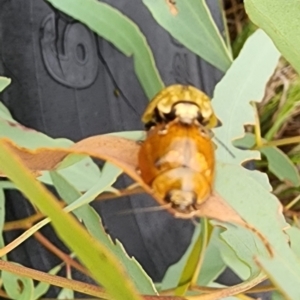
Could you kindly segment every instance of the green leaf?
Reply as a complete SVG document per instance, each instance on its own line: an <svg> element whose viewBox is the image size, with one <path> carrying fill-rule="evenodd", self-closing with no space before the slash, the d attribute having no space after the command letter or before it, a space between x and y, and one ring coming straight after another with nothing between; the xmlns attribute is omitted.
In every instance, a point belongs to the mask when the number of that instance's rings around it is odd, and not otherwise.
<svg viewBox="0 0 300 300"><path fill-rule="evenodd" d="M202 286L206 286L218 277L222 272L225 268L225 264L220 254L220 241L219 237L220 229L218 228L214 228L206 250L203 262L199 276L197 282L198 285ZM178 262L173 265L169 267L161 283L160 290L165 290L172 289L178 285L181 276L193 249L198 241L200 233L200 226L197 226L195 230L190 244L188 248L185 253Z"/></svg>
<svg viewBox="0 0 300 300"><path fill-rule="evenodd" d="M214 66L225 72L229 67L232 61L232 57L215 23L214 22L208 7L205 1L191 0L182 0L176 1L177 14L173 14L168 6L167 1L149 0L143 0L144 3L148 8L157 22L175 38L186 47Z"/></svg>
<svg viewBox="0 0 300 300"><path fill-rule="evenodd" d="M275 286L277 286L285 297L285 299L300 299L300 291L298 287L300 283L300 267L299 260L290 250L286 253L275 253L275 255L272 259L264 257L258 257L257 261L263 269Z"/></svg>
<svg viewBox="0 0 300 300"><path fill-rule="evenodd" d="M87 191L99 181L101 174L99 167L95 164L91 158L85 156L81 156L80 160L75 164L63 169L59 169L56 171L68 180L68 181L80 191ZM49 172L43 172L43 176L37 178L44 183L52 185L53 183ZM63 163L68 160L70 156L73 157L73 155L69 155L66 159L64 159ZM82 157L86 157L83 160ZM74 163L75 161L71 162Z"/></svg>
<svg viewBox="0 0 300 300"><path fill-rule="evenodd" d="M122 172L120 169L109 163L106 163L103 168L103 174L99 180L80 197L75 201L65 207L63 210L68 213L73 211L82 206L89 203L95 199L98 195L105 191L109 190L111 186L116 180L116 179ZM47 224L51 222L50 218L46 218L32 226L31 228L26 231L26 237L28 238L32 235L37 231Z"/></svg>
<svg viewBox="0 0 300 300"><path fill-rule="evenodd" d="M248 14L253 23L254 23L265 31L271 38L284 57L288 60L297 71L299 74L300 70L300 55L299 51L300 45L300 38L298 29L300 26L300 18L299 20L300 11L299 0L263 0L265 1L257 0L245 0L245 7Z"/></svg>
<svg viewBox="0 0 300 300"><path fill-rule="evenodd" d="M259 268L253 259L253 255L259 253L266 254L266 250L261 242L253 233L248 230L244 228L231 226L225 231L221 234L222 238L234 252L235 256L231 256L232 259L229 267L244 280L248 279L252 275L260 272ZM230 256L226 258L226 254L230 254L230 251L225 252L224 256L223 251L224 247L221 247L221 254L224 259L227 263L230 261Z"/></svg>
<svg viewBox="0 0 300 300"><path fill-rule="evenodd" d="M217 136L230 150L236 156L232 158L224 147L219 146L217 152L217 160L215 190L248 224L254 228L256 233L252 232L247 229L234 226L227 223L221 223L227 230L222 234L222 238L232 251L233 258L231 262L236 269L240 269L248 281L261 278L260 270L254 257L268 258L269 254L262 239L258 237L257 232L266 237L272 248L284 256L284 260L289 260L298 265L286 243L286 239L283 230L287 225L280 209L280 203L270 192L270 185L266 176L257 171L250 172L239 165L244 161L259 157L258 152L240 150L231 145L232 141L244 135L244 125L255 123L254 111L249 102L261 100L264 94L266 84L276 67L280 55L269 38L259 29L246 43L240 54L217 87L213 104L217 115L223 124L223 126L215 130ZM226 165L222 162L232 163ZM275 259L275 264L279 262Z"/></svg>
<svg viewBox="0 0 300 300"><path fill-rule="evenodd" d="M288 235L290 239L291 248L297 256L299 260L300 258L300 229L294 226L287 229L286 232Z"/></svg>
<svg viewBox="0 0 300 300"><path fill-rule="evenodd" d="M4 77L0 76L0 92L1 92L11 83L11 79Z"/></svg>
<svg viewBox="0 0 300 300"><path fill-rule="evenodd" d="M199 235L193 247L182 272L176 289L175 290L175 295L180 296L185 295L193 280L194 275L195 277L195 272L199 272L201 269L197 270L199 262L201 268L202 264L207 245L211 235L211 228L209 228L207 219L202 217L201 222L201 230Z"/></svg>
<svg viewBox="0 0 300 300"><path fill-rule="evenodd" d="M128 278L128 276L120 266L116 258L107 248L92 237L78 222L73 216L62 210L58 202L46 188L34 178L31 174L19 161L14 155L12 155L4 144L0 142L0 168L18 187L27 198L44 214L50 217L54 228L57 232L59 237L76 253L78 257L88 269L95 280L103 286L111 297L117 300L138 300L142 299L138 295L132 283Z"/></svg>
<svg viewBox="0 0 300 300"><path fill-rule="evenodd" d="M4 232L3 231L3 227L5 222L5 196L4 191L1 187L0 190L0 233ZM4 243L3 244L3 240L1 240L0 245L0 247L3 247Z"/></svg>
<svg viewBox="0 0 300 300"><path fill-rule="evenodd" d="M219 236L221 231L220 228L214 227L208 246L206 250L203 263L197 282L198 286L204 286L208 285L216 279L224 270L226 266L224 261L221 255L221 250L220 245L221 241Z"/></svg>
<svg viewBox="0 0 300 300"><path fill-rule="evenodd" d="M20 146L31 149L35 149L41 147L49 147L53 148L62 147L68 147L74 143L67 139L59 138L61 139L54 139L42 133L22 125L14 120L11 116L7 108L0 102L0 138L8 138ZM70 155L63 160L58 169L64 168L58 172L64 176L81 191L84 191L90 188L99 178L101 174L97 165L89 157L82 155ZM52 184L50 177L47 171L38 179L47 184Z"/></svg>
<svg viewBox="0 0 300 300"><path fill-rule="evenodd" d="M271 172L278 178L282 181L284 181L293 186L298 187L300 184L300 178L298 170L286 154L281 150L276 147L263 147L259 149L261 153L265 155L268 161L268 167L270 171Z"/></svg>
<svg viewBox="0 0 300 300"><path fill-rule="evenodd" d="M114 184L117 178L122 172L119 168L107 162L103 167L101 176L93 186L83 194L76 200L74 201L66 207L63 209L67 212L70 212L84 205L89 203L95 199L98 195L107 190L111 187L112 184Z"/></svg>
<svg viewBox="0 0 300 300"><path fill-rule="evenodd" d="M20 146L25 147L30 149L34 149L40 147L68 147L73 143L69 140L65 139L53 139L42 133L30 128L28 128L15 121L13 122L6 120L0 118L0 138L8 138Z"/></svg>
<svg viewBox="0 0 300 300"><path fill-rule="evenodd" d="M3 271L2 270L2 274L1 278L3 282L4 287L7 293L12 299L29 300L34 299L34 291L33 280L7 272ZM3 228L5 220L5 195L3 189L0 188L0 233L1 231L0 240L0 248L4 247L5 245L3 237ZM6 256L4 256L0 259L7 260Z"/></svg>
<svg viewBox="0 0 300 300"><path fill-rule="evenodd" d="M5 196L4 189L2 188L0 188L0 248L3 248L5 245L3 234L3 229L5 221ZM6 254L5 256L1 257L1 259L6 260L7 260Z"/></svg>
<svg viewBox="0 0 300 300"><path fill-rule="evenodd" d="M201 227L197 226L195 229L191 242L188 248L185 253L177 263L169 267L162 281L161 286L161 290L165 290L172 289L178 285L180 278L181 275L185 267L193 249L198 241L201 231Z"/></svg>
<svg viewBox="0 0 300 300"><path fill-rule="evenodd" d="M95 210L87 204L75 210L74 213L78 219L82 221L90 233L103 244L113 253L115 254L126 269L129 275L135 284L140 293L147 294L156 294L152 281L144 271L136 260L128 256L120 242L113 243L110 237L106 234L99 216ZM72 185L56 172L52 171L51 176L54 184L57 191L64 201L69 204L77 200L81 195ZM102 177L108 176L107 171L104 170Z"/></svg>
<svg viewBox="0 0 300 300"><path fill-rule="evenodd" d="M255 139L255 135L252 133L247 132L242 138L238 139L233 141L233 145L236 147L239 147L243 149L250 149L254 147L256 142Z"/></svg>
<svg viewBox="0 0 300 300"><path fill-rule="evenodd" d="M67 147L73 144L73 142L69 140L65 139L53 139L42 133L26 127L20 124L15 121L1 120L0 118L0 138L8 138L20 146L25 147L29 149L35 149L41 147L51 147L49 148ZM75 156L80 158L71 162L74 163L77 161L77 163L65 169L58 171L65 175L74 184L81 190L85 190L89 188L100 176L100 172L98 168L91 159L86 156ZM51 184L51 180L45 171L44 175L39 178L43 183ZM68 156L65 160L69 161ZM75 179L75 174L77 176Z"/></svg>
<svg viewBox="0 0 300 300"><path fill-rule="evenodd" d="M12 116L9 111L6 107L1 101L0 104L0 119L2 119L8 121L15 122L15 121L12 117Z"/></svg>
<svg viewBox="0 0 300 300"><path fill-rule="evenodd" d="M33 280L29 278L18 276L14 274L4 271L2 271L2 278L4 287L6 292L12 299L19 300L33 300L34 298L34 287Z"/></svg>
<svg viewBox="0 0 300 300"><path fill-rule="evenodd" d="M264 146L258 149L261 153L265 155L268 162L269 171L273 173L276 177L283 181L285 181L292 185L296 187L300 185L300 177L297 169L293 163L287 155L277 147L269 146ZM255 146L255 138L254 134L248 133L241 139L233 141L234 146L243 148L250 149Z"/></svg>
<svg viewBox="0 0 300 300"><path fill-rule="evenodd" d="M46 0L58 9L85 24L93 31L113 44L118 49L128 56L133 56L134 66L137 76L145 92L149 99L152 99L157 92L161 90L164 86L155 64L154 58L145 37L135 23L116 9L105 3L94 0Z"/></svg>
<svg viewBox="0 0 300 300"><path fill-rule="evenodd" d="M251 276L251 271L249 265L241 259L240 258L237 254L234 247L235 243L231 245L232 240L226 240L226 236L218 242L219 248L219 249L222 259L226 265L227 266L240 278L244 280L245 280Z"/></svg>
<svg viewBox="0 0 300 300"><path fill-rule="evenodd" d="M251 257L255 257L255 261L266 273L272 281L288 299L300 299L300 289L294 288L300 284L300 261L288 245L286 236L283 230L288 226L282 214L281 205L274 195L273 195L249 173L252 172L237 166L218 163L217 168L216 189L218 194L249 224L250 224L267 239L272 249L273 255L272 257L261 251L254 250L251 246L250 251L255 251ZM248 242L244 234L240 234L239 238L246 246ZM256 237L255 242L258 245L257 249L261 249L261 242Z"/></svg>
<svg viewBox="0 0 300 300"><path fill-rule="evenodd" d="M214 129L215 134L228 148L236 157L232 157L225 148L219 145L216 152L216 156L219 161L240 164L245 161L259 158L259 153L256 151L245 151L235 148L232 144L232 140L236 139L244 135L244 124L255 124L254 111L249 103L252 101L261 101L265 92L265 87L270 77L273 73L276 67L280 54L266 34L262 31L258 29L246 42L238 57L234 62L221 81L216 87L214 94L214 98L212 103L216 114L223 124L221 127Z"/></svg>
<svg viewBox="0 0 300 300"><path fill-rule="evenodd" d="M74 291L66 288L65 288L63 289L62 289L57 297L57 299L74 299Z"/></svg>
<svg viewBox="0 0 300 300"><path fill-rule="evenodd" d="M240 166L231 165L227 164L217 163L217 173L215 185L215 189L230 206L233 207L246 222L253 225L258 230L267 237L269 241L279 245L283 242L285 245L286 239L283 230L287 225L283 215L280 202L269 190L252 176L253 171L246 170ZM267 177L265 174L261 173L261 176Z"/></svg>
<svg viewBox="0 0 300 300"><path fill-rule="evenodd" d="M271 300L286 300L286 299L280 292L276 291L274 291L273 293L272 291Z"/></svg>

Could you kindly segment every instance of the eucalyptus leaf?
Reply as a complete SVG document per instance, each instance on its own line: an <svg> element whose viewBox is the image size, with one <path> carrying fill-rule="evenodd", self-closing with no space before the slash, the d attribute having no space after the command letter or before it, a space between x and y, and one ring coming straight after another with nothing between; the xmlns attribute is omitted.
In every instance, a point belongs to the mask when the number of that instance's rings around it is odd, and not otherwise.
<svg viewBox="0 0 300 300"><path fill-rule="evenodd" d="M6 107L1 101L0 103L0 119L12 122L16 122L15 121L12 117L12 116L9 111Z"/></svg>
<svg viewBox="0 0 300 300"><path fill-rule="evenodd" d="M219 161L240 164L251 159L258 159L260 154L256 151L245 151L238 149L232 145L232 141L244 135L244 125L249 124L255 124L255 120L254 111L251 106L250 101L260 102L265 94L265 86L276 68L280 54L270 39L262 30L258 30L247 40L237 59L233 63L221 81L216 87L212 104L217 116L223 124L221 127L214 129L216 137L223 142L234 156L234 158L223 145L218 145L216 156Z"/></svg>
<svg viewBox="0 0 300 300"><path fill-rule="evenodd" d="M300 258L300 229L296 227L292 226L286 230L287 233L290 239L291 248L297 256L299 260Z"/></svg>
<svg viewBox="0 0 300 300"><path fill-rule="evenodd" d="M47 147L51 148L68 147L74 143L70 140L62 138L58 139L54 139L40 132L22 125L13 119L7 108L0 101L0 138L7 138L13 141L20 146L28 148L33 150L40 147ZM90 188L99 178L101 174L98 166L89 157L82 155L70 155L64 159L59 168L59 172L75 185L80 191L84 191ZM38 179L47 184L52 184L51 179L48 172L44 172Z"/></svg>
<svg viewBox="0 0 300 300"><path fill-rule="evenodd" d="M133 56L134 66L137 76L145 92L149 99L152 99L157 92L161 90L164 86L155 64L154 58L145 37L135 23L116 9L105 3L94 0L46 0L55 7L68 15L85 24L96 33L110 42L118 49L128 56Z"/></svg>
<svg viewBox="0 0 300 300"><path fill-rule="evenodd" d="M4 191L1 187L0 190L0 231L2 234L5 221L5 196ZM1 237L0 247L3 247L4 245L3 239Z"/></svg>
<svg viewBox="0 0 300 300"><path fill-rule="evenodd" d="M226 237L225 235L225 239L220 239L222 240L218 243L219 245L219 250L223 261L224 261L225 265L229 267L237 276L243 280L245 280L251 276L251 271L249 266L246 262L242 261L235 251L234 244L231 247L231 242L230 240L226 241Z"/></svg>
<svg viewBox="0 0 300 300"><path fill-rule="evenodd" d="M59 147L68 147L73 143L69 140L65 139L53 139L46 135L33 129L26 127L15 121L14 122L6 120L0 118L0 138L7 138L13 141L20 146L25 147L30 149L34 149L40 147L50 147L54 148Z"/></svg>
<svg viewBox="0 0 300 300"><path fill-rule="evenodd" d="M284 229L288 227L283 215L281 205L274 195L271 194L267 189L251 176L249 176L249 171L238 166L228 165L218 163L217 170L216 190L229 205L232 206L247 223L252 225L258 232L267 239L272 251L272 256L263 253L252 248L253 256L257 264L265 271L276 286L290 299L300 299L300 291L294 287L300 285L300 261L289 247ZM241 234L238 238L242 241L245 240L245 235ZM261 249L261 243L256 238L256 242L259 247L256 249ZM232 242L226 241L230 244Z"/></svg>
<svg viewBox="0 0 300 300"><path fill-rule="evenodd" d="M300 178L298 170L288 156L282 151L279 148L271 146L263 146L258 149L261 153L265 155L268 162L268 167L270 171L278 178L283 181L287 182L291 185L296 187L300 185ZM241 147L246 149L250 149L255 146L255 138L254 134L248 133L241 139L237 140L233 144L237 147Z"/></svg>
<svg viewBox="0 0 300 300"><path fill-rule="evenodd" d="M227 48L225 43L215 23L214 22L208 7L205 1L191 0L178 0L174 6L174 14L171 10L166 1L152 0L143 0L144 3L148 8L157 22L175 38L186 47L214 66L225 72L229 67L232 61L232 57L230 52Z"/></svg>
<svg viewBox="0 0 300 300"><path fill-rule="evenodd" d="M102 225L100 217L94 209L87 203L74 211L74 213L84 224L90 233L102 243L107 246L108 249L118 257L120 263L125 267L140 293L147 294L156 294L152 281L133 257L129 257L121 243L114 243L106 233ZM56 172L52 171L51 175L55 188L64 201L69 204L81 197L81 195L72 185ZM102 177L109 175L104 170Z"/></svg>
<svg viewBox="0 0 300 300"><path fill-rule="evenodd" d="M289 158L283 151L276 147L263 147L259 149L261 153L265 155L268 161L268 167L270 171L271 172L279 179L287 183L292 186L298 187L300 184L300 178L299 173L297 169L293 163Z"/></svg>
<svg viewBox="0 0 300 300"><path fill-rule="evenodd" d="M0 188L0 234L0 248L3 248L5 245L3 233L3 230L5 222L5 217L6 213L5 208L5 196L4 189L2 188ZM0 258L7 261L7 256L6 255L2 257ZM12 273L11 276L13 276Z"/></svg>
<svg viewBox="0 0 300 300"><path fill-rule="evenodd" d="M87 191L99 181L101 174L99 167L95 164L91 158L84 156L79 156L79 159L76 163L76 160L73 161L74 164L66 168L60 169L60 168L56 171L64 177L73 185L80 191ZM43 176L37 178L44 183L52 185L53 183L49 172L43 172ZM69 159L69 155L63 162ZM72 154L71 156L75 157Z"/></svg>
<svg viewBox="0 0 300 300"><path fill-rule="evenodd" d="M213 230L208 246L207 246L203 262L197 282L198 286L207 286L217 278L224 270L226 266L220 253L220 249L224 249L220 245L222 242L219 237L220 232L220 228L215 227ZM191 255L192 250L196 245L199 239L201 229L198 225L195 230L190 244L188 248L185 253L178 262L173 265L169 267L162 281L160 286L160 290L166 290L171 289L177 286L179 282L181 274L182 274L185 266L187 265L188 259Z"/></svg>
<svg viewBox="0 0 300 300"><path fill-rule="evenodd" d="M287 245L286 237L283 231L287 224L282 214L281 204L270 192L270 186L267 182L266 175L258 172L248 171L239 165L245 161L255 158L259 158L258 152L250 150L240 150L231 145L232 141L245 135L244 130L244 124L255 124L255 116L250 101L260 101L263 97L266 84L274 71L280 55L270 39L259 29L253 36L248 39L238 57L234 62L223 79L216 88L213 105L216 113L223 125L215 130L217 136L229 149L234 154L233 158L224 147L217 147L217 161L215 190L240 216L267 240L270 246L269 251L274 252L272 259L266 248L266 243L254 233L248 233L242 228L238 230L228 224L224 225L227 231L222 234L223 239L233 250L236 256L250 268L250 276L256 276L263 261L267 270L267 263L272 261L275 268L281 258L288 265L293 264L300 270L300 266L294 255ZM280 272L273 279L278 284ZM285 289L289 286L280 287ZM258 259L253 260L254 256Z"/></svg>
<svg viewBox="0 0 300 300"><path fill-rule="evenodd" d="M300 291L298 287L300 283L300 272L299 259L290 251L286 253L281 252L276 254L272 259L264 257L258 257L257 261L274 285L278 287L280 291L284 296L284 299L300 299Z"/></svg>
<svg viewBox="0 0 300 300"><path fill-rule="evenodd" d="M292 65L296 69L299 74L300 70L300 55L299 51L300 45L300 38L299 34L300 20L299 18L300 12L299 0L263 0L265 1L257 0L244 0L246 10L252 22L264 30L271 38L282 54ZM263 50L263 47L259 48Z"/></svg>
<svg viewBox="0 0 300 300"><path fill-rule="evenodd" d="M286 222L282 213L282 207L278 199L267 189L254 178L251 174L253 171L246 170L240 166L218 163L217 166L217 172L215 188L218 194L222 196L231 207L238 212L241 217L248 223L251 224L271 241L278 245L286 245L286 238L283 229L288 225ZM261 176L266 176L265 174L261 173Z"/></svg>
<svg viewBox="0 0 300 300"><path fill-rule="evenodd" d="M244 280L248 279L252 274L259 273L260 269L257 265L253 259L254 254L262 253L264 255L266 254L266 250L264 246L254 234L246 229L237 226L233 226L221 234L222 238L233 250L236 256L235 258L229 266ZM221 256L224 258L223 250ZM242 267L247 267L247 271Z"/></svg>
<svg viewBox="0 0 300 300"><path fill-rule="evenodd" d="M198 241L201 232L201 228L202 227L198 226L195 229L191 242L188 248L185 253L177 263L169 267L162 281L160 288L161 290L165 290L172 289L178 285L180 278L181 275L185 267L193 249Z"/></svg>
<svg viewBox="0 0 300 300"><path fill-rule="evenodd" d="M216 279L225 269L226 265L222 255L222 247L219 245L223 242L220 239L221 228L214 227L208 246L206 250L203 263L200 272L197 282L198 286L204 286L208 285Z"/></svg>
<svg viewBox="0 0 300 300"><path fill-rule="evenodd" d="M8 79L10 78L0 76L0 92L1 92L11 83L11 79Z"/></svg>
<svg viewBox="0 0 300 300"><path fill-rule="evenodd" d="M57 297L57 299L66 299L64 300L70 299L74 299L74 291L66 288L62 289Z"/></svg>
<svg viewBox="0 0 300 300"><path fill-rule="evenodd" d="M74 201L73 201L67 206L63 209L67 212L73 211L77 209L86 204L88 204L104 191L105 191L113 184L114 184L117 178L122 172L119 168L109 163L106 163L103 168L102 171L101 177L93 186ZM52 173L51 171L51 176L53 180L53 178Z"/></svg>
<svg viewBox="0 0 300 300"><path fill-rule="evenodd" d="M13 299L16 300L33 300L34 298L34 287L33 280L29 278L18 276L14 274L4 271L2 271L2 275L3 285L7 294Z"/></svg>
<svg viewBox="0 0 300 300"><path fill-rule="evenodd" d="M68 212L66 213L72 212L77 209L84 205L89 203L95 199L98 195L105 191L109 190L111 186L116 180L116 178L120 175L122 171L118 168L110 163L106 163L103 168L103 173L106 176L101 176L101 180L98 180L95 185L94 185L88 190L84 193L76 200L70 204L64 207L63 211ZM51 222L51 218L46 218L32 226L31 228L26 231L26 237L28 238L32 235L37 231L47 224Z"/></svg>
<svg viewBox="0 0 300 300"><path fill-rule="evenodd" d="M271 300L286 300L286 299L280 292L276 291L274 291L273 293L272 291Z"/></svg>
<svg viewBox="0 0 300 300"><path fill-rule="evenodd" d="M123 268L119 266L118 261L114 255L102 244L87 233L74 217L62 210L57 200L42 184L35 180L31 173L21 164L16 156L11 154L3 142L0 144L0 168L18 187L29 200L44 214L50 217L52 225L57 232L59 237L75 252L78 257L88 269L91 275L97 282L103 286L111 297L117 300L140 300L141 298L138 294L133 284L128 278Z"/></svg>
<svg viewBox="0 0 300 300"><path fill-rule="evenodd" d="M199 235L195 243L189 256L182 272L177 286L174 294L178 296L183 296L188 290L196 274L197 278L199 274L194 273L202 269L197 270L198 263L201 263L200 268L201 268L203 261L204 256L207 246L209 240L212 232L212 228L208 224L207 218L201 218L201 230Z"/></svg>

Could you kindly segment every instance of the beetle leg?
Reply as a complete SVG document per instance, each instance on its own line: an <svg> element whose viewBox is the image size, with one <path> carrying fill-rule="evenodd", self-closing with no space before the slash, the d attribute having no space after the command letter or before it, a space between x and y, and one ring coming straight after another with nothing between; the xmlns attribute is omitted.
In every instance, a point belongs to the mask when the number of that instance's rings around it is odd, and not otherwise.
<svg viewBox="0 0 300 300"><path fill-rule="evenodd" d="M165 124L162 129L158 131L158 134L161 135L166 135L168 131L169 125L167 124Z"/></svg>
<svg viewBox="0 0 300 300"><path fill-rule="evenodd" d="M192 211L188 213L177 212L177 210L174 214L175 219L176 218L187 219L192 219L197 215L197 211Z"/></svg>
<svg viewBox="0 0 300 300"><path fill-rule="evenodd" d="M214 136L214 132L213 134L212 130L209 129L202 125L198 123L200 133L202 136L206 136L212 139Z"/></svg>
<svg viewBox="0 0 300 300"><path fill-rule="evenodd" d="M126 190L133 190L141 186L140 185L140 184L136 182L132 184L127 187L126 186Z"/></svg>

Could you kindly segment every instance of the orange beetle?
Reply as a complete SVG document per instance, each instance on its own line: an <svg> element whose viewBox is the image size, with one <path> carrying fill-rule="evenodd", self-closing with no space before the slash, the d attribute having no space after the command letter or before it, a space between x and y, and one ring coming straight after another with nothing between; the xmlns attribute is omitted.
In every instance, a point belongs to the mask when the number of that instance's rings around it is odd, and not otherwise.
<svg viewBox="0 0 300 300"><path fill-rule="evenodd" d="M162 200L162 204L168 204L176 211L184 214L188 214L198 209L198 206L206 200L211 195L214 175L214 145L208 133L208 130L201 125L193 123L191 124L183 124L176 119L166 124L160 123L153 127L148 131L146 140L141 146L138 157L139 168L142 178L148 185L152 187L157 196Z"/></svg>

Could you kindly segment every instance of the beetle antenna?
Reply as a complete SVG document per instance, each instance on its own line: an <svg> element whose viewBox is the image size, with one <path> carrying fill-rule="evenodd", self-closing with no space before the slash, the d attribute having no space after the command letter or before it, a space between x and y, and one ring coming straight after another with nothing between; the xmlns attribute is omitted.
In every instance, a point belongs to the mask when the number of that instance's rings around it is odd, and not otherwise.
<svg viewBox="0 0 300 300"><path fill-rule="evenodd" d="M214 139L228 152L232 157L232 158L236 158L232 151L218 138L215 136L214 135Z"/></svg>

